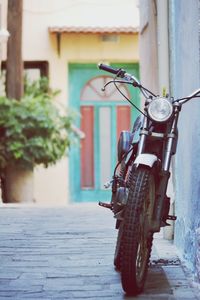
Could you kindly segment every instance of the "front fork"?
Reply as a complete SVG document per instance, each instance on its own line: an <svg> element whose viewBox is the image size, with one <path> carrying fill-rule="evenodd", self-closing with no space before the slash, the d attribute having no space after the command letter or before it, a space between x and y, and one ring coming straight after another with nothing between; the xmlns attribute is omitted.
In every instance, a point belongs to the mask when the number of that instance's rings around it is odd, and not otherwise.
<svg viewBox="0 0 200 300"><path fill-rule="evenodd" d="M162 165L159 174L159 185L157 189L156 196L156 206L154 212L154 219L151 226L151 232L159 232L163 222L163 219L167 219L176 220L175 216L166 215L166 211L169 207L169 199L166 195L168 183L170 176L170 167L172 155L172 151L175 141L177 138L177 125L179 113L180 109L178 105L175 107L174 118L171 127L171 129L166 138L166 142L165 149L163 157ZM145 118L141 132L140 142L139 143L137 156L143 153L145 148L145 142L148 135L147 123L147 118Z"/></svg>
<svg viewBox="0 0 200 300"><path fill-rule="evenodd" d="M180 109L178 105L175 109L174 119L173 120L170 133L167 135L166 142L165 150L163 159L162 166L159 176L160 177L159 188L158 186L156 197L157 201L157 206L155 207L154 216L155 217L152 226L151 230L154 232L160 232L160 227L164 224L161 224L167 220L165 219L176 220L176 216L172 216L166 215L166 206L168 210L169 208L169 199L166 195L168 183L168 181L170 177L170 167L172 155L174 154L172 150L175 142L175 139L177 139L177 123Z"/></svg>
<svg viewBox="0 0 200 300"><path fill-rule="evenodd" d="M173 146L175 141L177 132L177 125L179 113L180 110L178 106L175 108L174 117L171 128L170 133L167 135L164 156L163 154L162 166L159 173L159 185L157 189L156 196L156 206L154 212L154 219L151 226L151 232L159 232L162 225L163 219L169 219L174 220L177 218L173 216L166 216L166 207L168 207L169 199L166 195L167 188L168 184L168 181L170 177L170 170L169 172L170 166ZM140 139L138 147L137 156L144 153L146 138L148 135L148 131L147 126L148 124L146 116L144 119L143 127L140 134ZM112 183L112 193L116 194L118 189L117 185L117 181L115 178ZM113 211L113 205L112 200L110 204L100 202L99 205L109 208ZM118 218L117 214L115 214L115 217ZM120 212L120 220L122 212Z"/></svg>

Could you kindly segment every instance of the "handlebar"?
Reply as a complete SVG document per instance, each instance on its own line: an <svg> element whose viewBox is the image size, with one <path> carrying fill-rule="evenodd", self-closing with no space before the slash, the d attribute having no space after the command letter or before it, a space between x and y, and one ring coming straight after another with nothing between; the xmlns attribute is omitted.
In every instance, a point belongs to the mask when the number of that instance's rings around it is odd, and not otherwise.
<svg viewBox="0 0 200 300"><path fill-rule="evenodd" d="M142 86L137 78L132 75L128 73L124 70L120 68L117 69L105 64L101 63L99 65L98 63L98 68L105 71L116 75L116 77L120 77L125 79L125 81L123 81L123 83L127 83L131 84L135 87L138 87L144 95L146 99L147 97L148 99L149 95L156 96L151 91ZM116 79L115 82L117 82ZM122 81L120 81L121 82L122 84Z"/></svg>
<svg viewBox="0 0 200 300"><path fill-rule="evenodd" d="M133 85L136 87L141 87L140 83L138 79L132 75L128 73L124 70L120 68L117 69L105 64L101 63L99 65L98 63L98 68L105 71L116 75L116 77L124 78L124 79L128 81L132 81Z"/></svg>
<svg viewBox="0 0 200 300"><path fill-rule="evenodd" d="M192 94L191 94L187 97L188 99L193 98L199 95L197 94L200 94L200 89L195 90Z"/></svg>
<svg viewBox="0 0 200 300"><path fill-rule="evenodd" d="M99 69L103 70L110 73L117 75L119 77L124 78L126 72L122 69L119 68L119 69L114 68L108 65L101 63L99 64L98 65Z"/></svg>
<svg viewBox="0 0 200 300"><path fill-rule="evenodd" d="M129 74L124 70L120 68L114 68L108 65L101 63L99 65L98 63L98 68L105 71L110 73L116 75L116 77L124 78L126 81L123 82L126 83L131 83L134 87L138 87L144 95L147 99L148 98L148 94L155 97L157 96L154 94L149 90L140 84L140 83L137 78L136 79L133 75ZM177 102L181 104L183 104L193 98L195 98L200 97L200 89L198 89L188 96L183 98L180 98L173 101L173 102Z"/></svg>
<svg viewBox="0 0 200 300"><path fill-rule="evenodd" d="M200 98L200 89L198 89L196 90L186 97L177 99L172 102L177 102L181 104L183 104L194 98Z"/></svg>

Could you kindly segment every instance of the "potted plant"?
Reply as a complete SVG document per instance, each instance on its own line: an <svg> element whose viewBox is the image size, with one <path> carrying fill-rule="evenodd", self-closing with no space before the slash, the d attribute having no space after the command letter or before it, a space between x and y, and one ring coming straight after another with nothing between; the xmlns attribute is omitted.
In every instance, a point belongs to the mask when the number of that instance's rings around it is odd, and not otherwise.
<svg viewBox="0 0 200 300"><path fill-rule="evenodd" d="M56 101L53 101L57 93L48 88L48 79L42 78L31 83L25 80L25 89L24 96L20 101L13 99L9 99L0 96L0 166L2 185L2 199L4 203L13 202L33 202L33 185L32 180L34 166L43 164L46 167L55 163L65 155L70 145L72 138L72 114L64 112L56 105Z"/></svg>

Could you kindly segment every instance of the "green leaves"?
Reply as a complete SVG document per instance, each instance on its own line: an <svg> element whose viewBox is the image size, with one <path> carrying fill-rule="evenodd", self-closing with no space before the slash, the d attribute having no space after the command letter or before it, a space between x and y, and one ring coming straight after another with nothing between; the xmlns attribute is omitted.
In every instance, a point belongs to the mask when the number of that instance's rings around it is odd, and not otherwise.
<svg viewBox="0 0 200 300"><path fill-rule="evenodd" d="M13 163L32 167L37 164L42 164L46 167L55 163L65 155L71 143L73 136L71 126L73 118L71 113L63 113L55 104L53 99L57 91L51 91L48 87L46 78L43 78L30 84L26 81L25 88L25 96L19 101L12 99L8 99L5 97L0 97L0 168L4 168L9 163Z"/></svg>

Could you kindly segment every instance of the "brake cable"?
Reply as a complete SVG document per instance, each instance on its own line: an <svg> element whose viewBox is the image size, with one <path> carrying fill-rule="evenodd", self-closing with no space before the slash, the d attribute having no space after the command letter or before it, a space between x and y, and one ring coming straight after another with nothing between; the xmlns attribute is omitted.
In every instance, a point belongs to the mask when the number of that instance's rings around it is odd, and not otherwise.
<svg viewBox="0 0 200 300"><path fill-rule="evenodd" d="M189 97L182 98L174 100L173 103L175 102L179 102L185 100L185 102L183 103L185 103L194 98L200 98L200 94L199 96Z"/></svg>
<svg viewBox="0 0 200 300"><path fill-rule="evenodd" d="M132 146L128 151L123 154L121 159L120 159L116 165L113 173L113 177L116 177L116 173L117 169L122 162L134 148L135 145L132 145Z"/></svg>
<svg viewBox="0 0 200 300"><path fill-rule="evenodd" d="M126 96L119 88L116 83L121 83L133 85L133 83L131 82L120 80L116 80L119 75L119 74L121 71L120 69L119 71L114 78L114 79L106 83L102 89L102 91L105 91L105 89L110 83L114 83L115 87L120 94L137 110L143 115L146 116L146 114L141 110Z"/></svg>

